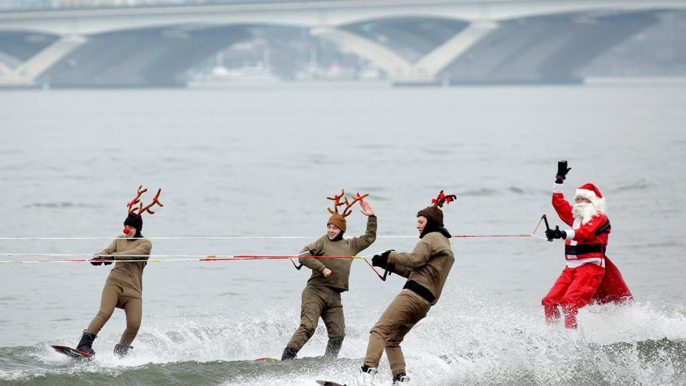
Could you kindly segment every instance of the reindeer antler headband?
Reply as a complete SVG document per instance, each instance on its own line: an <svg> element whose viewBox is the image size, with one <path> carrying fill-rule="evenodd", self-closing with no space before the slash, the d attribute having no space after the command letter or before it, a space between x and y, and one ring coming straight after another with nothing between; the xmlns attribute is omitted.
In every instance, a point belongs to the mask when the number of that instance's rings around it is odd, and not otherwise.
<svg viewBox="0 0 686 386"><path fill-rule="evenodd" d="M457 199L456 195L453 194L449 195L445 195L443 190L442 189L437 197L438 198L432 199L432 202L435 207L442 208L444 203L449 204Z"/></svg>
<svg viewBox="0 0 686 386"><path fill-rule="evenodd" d="M153 197L152 202L148 206L144 206L140 199L143 193L147 192L147 188L143 189L142 185L140 185L137 191L137 195L131 202L127 203L128 211L129 215L134 214L140 216L144 213L147 212L152 215L156 212L149 209L157 204L159 207L165 207L158 199L161 193L161 187L158 191L157 194ZM135 207L137 203L139 206Z"/></svg>
<svg viewBox="0 0 686 386"><path fill-rule="evenodd" d="M352 208L357 201L363 202L363 199L370 194L359 195L361 194L357 193L356 197L352 197L352 202L349 201L347 197L344 197L345 193L343 188L340 195L334 195L334 197L327 197L328 200L334 201L334 205L333 210L331 208L327 208L330 214L339 214L338 208L345 205L345 207L340 215L344 217L349 216L352 212ZM342 198L344 201L340 202Z"/></svg>

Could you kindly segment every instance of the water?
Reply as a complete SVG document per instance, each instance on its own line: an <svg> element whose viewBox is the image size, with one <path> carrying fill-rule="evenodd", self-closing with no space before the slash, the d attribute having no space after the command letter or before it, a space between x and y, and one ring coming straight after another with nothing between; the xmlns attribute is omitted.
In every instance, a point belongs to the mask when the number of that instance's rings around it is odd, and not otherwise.
<svg viewBox="0 0 686 386"><path fill-rule="evenodd" d="M300 87L230 90L9 91L1 93L0 208L4 237L115 237L121 230L127 203L140 183L151 190L161 187L163 208L144 219L145 236L306 236L295 240L153 240L153 254L292 254L325 232L327 197L340 191L370 193L369 201L379 217L379 235L415 235L415 215L442 189L458 195L458 201L445 209L446 225L453 234L530 233L545 212L553 225L560 224L549 203L557 159L568 159L572 168L567 181L567 195L584 182L594 182L606 197L613 228L609 250L638 302L627 307L587 307L580 312L578 333L544 326L540 301L564 266L562 245L533 238L452 240L457 259L441 300L403 342L413 385L686 385L686 297L682 278L686 265L683 233L686 147L686 85L653 84L540 87L392 89L381 86ZM343 296L348 332L339 360L332 363L313 358L287 363L254 363L252 358L278 356L299 322L300 293L308 277L306 270L296 271L288 261L210 263L191 262L151 263L144 274L144 320L131 357L119 360L110 353L124 328L124 313L118 309L95 341L96 361L77 363L50 350L49 344L74 344L98 309L100 293L109 269L85 264L0 264L0 385L68 385L77 384L312 385L318 377L344 381L352 375L365 353L368 331L404 283L396 276L382 283L362 260L352 264L351 291ZM110 240L42 241L4 241L0 241L0 253L40 253L91 254L104 248ZM371 254L390 248L411 251L416 238L383 238L362 253ZM299 355L306 357L322 356L327 339L323 324ZM355 211L348 221L348 236L363 233L365 217ZM391 384L386 358L380 367L381 384ZM1 256L1 260L34 258Z"/></svg>

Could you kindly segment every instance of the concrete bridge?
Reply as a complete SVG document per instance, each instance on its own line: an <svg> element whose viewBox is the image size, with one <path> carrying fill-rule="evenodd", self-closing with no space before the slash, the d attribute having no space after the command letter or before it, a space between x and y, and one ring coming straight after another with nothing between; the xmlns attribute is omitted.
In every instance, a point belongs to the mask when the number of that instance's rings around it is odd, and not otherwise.
<svg viewBox="0 0 686 386"><path fill-rule="evenodd" d="M2 12L0 16L0 86L30 86L47 82L56 87L165 87L185 85L185 71L219 50L252 37L250 29L259 26L279 26L308 28L311 34L336 43L342 48L369 60L386 71L396 84L428 84L442 82L457 84L512 83L563 83L580 81L578 71L603 52L635 33L657 22L659 13L686 9L686 0L337 0L331 1L260 3L150 7L70 9ZM402 47L411 47L413 53L421 53L410 58L402 54Z"/></svg>

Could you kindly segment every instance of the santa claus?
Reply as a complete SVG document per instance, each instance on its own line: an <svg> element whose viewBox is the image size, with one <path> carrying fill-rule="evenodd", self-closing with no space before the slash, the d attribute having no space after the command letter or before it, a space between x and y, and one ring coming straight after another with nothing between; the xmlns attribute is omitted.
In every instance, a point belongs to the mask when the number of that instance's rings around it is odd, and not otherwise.
<svg viewBox="0 0 686 386"><path fill-rule="evenodd" d="M565 239L565 256L567 265L549 292L542 300L547 323L553 324L560 320L559 306L561 306L565 317L565 327L572 329L578 328L576 317L579 309L590 303L624 302L633 299L619 271L606 256L606 252L611 226L606 213L605 199L597 187L589 182L577 188L573 207L563 196L563 183L569 170L567 161L559 161L555 184L553 192L552 203L561 220L573 228L563 231L558 227L546 230L546 235L549 240L558 239Z"/></svg>

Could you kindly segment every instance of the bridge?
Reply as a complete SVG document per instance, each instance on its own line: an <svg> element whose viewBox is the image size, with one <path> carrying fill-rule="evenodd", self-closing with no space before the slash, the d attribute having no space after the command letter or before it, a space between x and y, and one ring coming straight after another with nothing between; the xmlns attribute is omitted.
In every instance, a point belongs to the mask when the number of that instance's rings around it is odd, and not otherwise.
<svg viewBox="0 0 686 386"><path fill-rule="evenodd" d="M345 0L329 1L223 4L146 7L69 9L11 11L0 12L0 86L33 86L48 82L55 87L169 87L185 85L186 70L231 44L252 39L252 28L269 26L307 28L310 34L335 43L343 49L367 59L385 71L395 84L412 84L567 83L580 81L579 70L605 51L632 35L659 21L659 13L686 10L686 0ZM403 47L411 47L414 56L403 55Z"/></svg>

